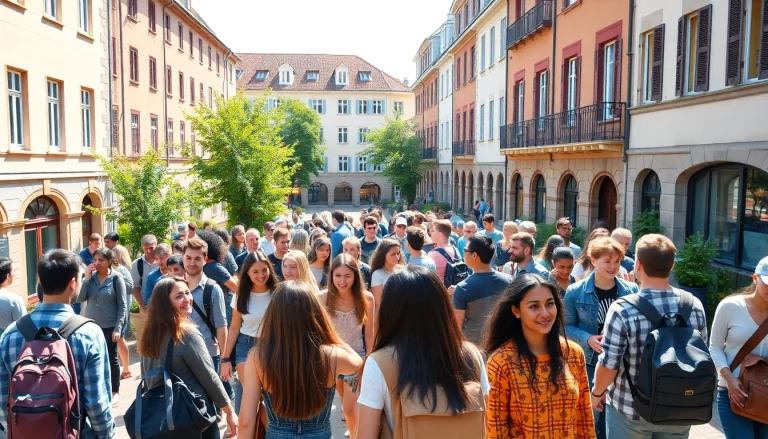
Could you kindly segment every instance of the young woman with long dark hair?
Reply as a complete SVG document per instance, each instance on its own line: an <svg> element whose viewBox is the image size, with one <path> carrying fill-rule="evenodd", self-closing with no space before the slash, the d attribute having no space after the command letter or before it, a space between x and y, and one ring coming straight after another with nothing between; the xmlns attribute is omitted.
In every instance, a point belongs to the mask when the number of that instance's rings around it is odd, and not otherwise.
<svg viewBox="0 0 768 439"><path fill-rule="evenodd" d="M244 393L240 411L240 435L245 438L253 438L258 420L259 401L263 397L268 420L266 438L284 438L331 439L330 416L338 374L348 375L355 373L362 363L361 359L336 333L328 314L318 300L314 289L304 281L286 281L279 284L275 290L263 321L262 335L246 361Z"/></svg>
<svg viewBox="0 0 768 439"><path fill-rule="evenodd" d="M138 342L138 353L142 356L141 365L142 375L155 368L165 366L167 347L170 342L174 343L171 372L182 380L192 392L205 396L209 410L213 410L214 405L225 413L229 431L228 438L237 434L238 419L215 369L202 336L189 318L193 311L193 298L186 281L180 277L164 277L155 285L150 301L145 330ZM202 432L202 439L220 439L220 432L216 424L212 424ZM150 377L147 383L148 388L155 387L161 380L162 376Z"/></svg>
<svg viewBox="0 0 768 439"><path fill-rule="evenodd" d="M488 373L491 388L488 404L486 430L488 439L507 439L523 437L595 438L595 432L584 354L580 346L561 336L564 332L563 317L563 303L555 286L538 275L525 273L514 280L499 298L487 326L485 345Z"/></svg>
<svg viewBox="0 0 768 439"><path fill-rule="evenodd" d="M472 344L464 340L446 289L434 273L421 266L414 266L392 275L384 287L380 314L387 317L377 321L377 333L362 374L362 387L358 402L360 406L357 439L371 439L379 437L380 428L388 428L394 432L394 438L404 427L402 406L423 407L425 414L433 413L443 426L454 429L451 437L466 439L484 438L484 395L488 395L488 380L479 350ZM382 410L386 418L386 425L380 425Z"/></svg>
<svg viewBox="0 0 768 439"><path fill-rule="evenodd" d="M555 248L566 245L563 238L558 235L551 235L547 240L545 244L541 249L539 253L534 258L537 262L545 268L550 271L554 268L552 264L552 256Z"/></svg>
<svg viewBox="0 0 768 439"><path fill-rule="evenodd" d="M94 262L86 268L85 279L79 294L77 301L86 305L83 315L93 320L102 330L107 344L113 397L112 401L115 406L119 400L120 378L120 368L118 360L117 343L123 335L122 328L126 321L127 306L126 301L126 287L122 277L117 270L112 268L113 256L112 250L102 246L93 253Z"/></svg>
<svg viewBox="0 0 768 439"><path fill-rule="evenodd" d="M229 249L230 254L235 258L236 258L240 255L247 250L245 243L245 227L242 225L235 225L231 230L230 237L231 235L231 243Z"/></svg>
<svg viewBox="0 0 768 439"><path fill-rule="evenodd" d="M327 238L318 238L312 243L310 252L308 254L308 260L311 272L321 289L326 288L329 282L328 273L331 263L331 241Z"/></svg>
<svg viewBox="0 0 768 439"><path fill-rule="evenodd" d="M381 298L384 286L387 281L394 273L403 269L405 263L400 242L394 239L386 238L381 241L371 257L371 291L375 298L377 313L381 303Z"/></svg>
<svg viewBox="0 0 768 439"><path fill-rule="evenodd" d="M347 253L336 255L330 268L330 279L327 290L322 292L318 297L321 303L326 307L338 335L361 357L365 357L368 347L373 343L375 331L375 308L373 295L366 290L356 259ZM352 386L356 375L344 375L337 378L336 388L342 403L342 408L351 437L355 436L357 421L357 413L356 409L358 393L354 391Z"/></svg>

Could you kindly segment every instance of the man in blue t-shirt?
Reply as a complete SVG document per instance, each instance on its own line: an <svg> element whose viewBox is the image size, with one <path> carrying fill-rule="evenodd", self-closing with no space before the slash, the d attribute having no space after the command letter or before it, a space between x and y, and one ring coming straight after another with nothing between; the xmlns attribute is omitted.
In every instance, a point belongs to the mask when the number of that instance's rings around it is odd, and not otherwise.
<svg viewBox="0 0 768 439"><path fill-rule="evenodd" d="M98 233L94 233L89 236L88 246L84 247L79 253L79 256L84 264L87 266L94 263L93 254L101 245L101 237Z"/></svg>
<svg viewBox="0 0 768 439"><path fill-rule="evenodd" d="M142 297L145 304L149 304L152 292L158 281L164 276L169 274L169 270L167 266L167 262L172 252L170 246L164 243L162 243L157 245L154 251L155 259L158 268L150 272L145 282L142 287Z"/></svg>
<svg viewBox="0 0 768 439"><path fill-rule="evenodd" d="M480 235L489 237L493 242L495 244L503 240L504 238L503 233L495 228L495 219L493 214L485 214L482 218L482 222L483 230L478 234Z"/></svg>

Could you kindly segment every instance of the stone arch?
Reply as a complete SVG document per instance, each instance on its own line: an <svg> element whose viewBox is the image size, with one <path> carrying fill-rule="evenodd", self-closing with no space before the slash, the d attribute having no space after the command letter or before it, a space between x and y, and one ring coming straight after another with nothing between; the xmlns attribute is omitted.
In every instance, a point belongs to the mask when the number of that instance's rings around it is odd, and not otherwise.
<svg viewBox="0 0 768 439"><path fill-rule="evenodd" d="M618 215L619 211L619 196L618 183L615 178L611 173L605 171L597 174L593 179L590 185L589 206L589 227L593 228L598 221L602 221L606 222L611 230L617 227L619 223Z"/></svg>
<svg viewBox="0 0 768 439"><path fill-rule="evenodd" d="M452 207L454 211L458 212L458 209L464 204L460 204L461 197L460 193L460 183L462 188L464 183L463 179L464 178L460 179L459 175L458 170L454 171L453 192L452 196L453 200ZM463 172L461 176L463 177Z"/></svg>
<svg viewBox="0 0 768 439"><path fill-rule="evenodd" d="M86 234L97 233L103 236L105 232L104 227L105 214L94 215L87 211L84 207L87 203L85 202L89 200L91 208L104 208L104 199L99 189L95 187L91 187L85 189L80 196L80 207L83 214L81 225L83 233L83 238L80 245L83 247L87 244Z"/></svg>
<svg viewBox="0 0 768 439"><path fill-rule="evenodd" d="M352 194L352 187L349 183L345 182L340 182L335 185L334 190L334 203L342 202L343 203L350 203L351 205L353 199Z"/></svg>
<svg viewBox="0 0 768 439"><path fill-rule="evenodd" d="M529 187L530 205L530 216L533 217L534 221L545 222L547 221L547 193L546 195L547 185L546 178L543 172L539 171L536 171L531 178ZM542 195L538 195L542 188L544 192ZM539 181L543 182L543 185L539 184ZM537 215L540 211L541 214Z"/></svg>
<svg viewBox="0 0 768 439"><path fill-rule="evenodd" d="M565 209L564 205L565 199L565 187L570 177L573 177L580 189L579 180L575 172L567 168L560 176L557 183L556 188L556 193L555 195L556 201L555 218L559 218L565 216L564 213Z"/></svg>
<svg viewBox="0 0 768 439"><path fill-rule="evenodd" d="M52 188L45 194L42 189L33 192L21 203L19 210L19 220L24 220L24 215L27 208L30 204L33 201L37 198L44 195L52 199L56 205L60 215L65 215L71 213L70 207L66 197L61 191Z"/></svg>
<svg viewBox="0 0 768 439"><path fill-rule="evenodd" d="M476 187L477 191L477 195L472 195L478 200L481 198L485 199L484 187L484 183L485 181L483 172L482 171L478 173L477 178L477 182Z"/></svg>
<svg viewBox="0 0 768 439"><path fill-rule="evenodd" d="M658 177L659 174L654 169L650 168L645 168L639 171L636 175L633 182L629 182L631 191L628 191L628 197L627 204L632 206L632 211L636 214L641 212L642 210L643 186L646 179L651 173L655 173ZM633 220L633 218L628 218L629 222Z"/></svg>
<svg viewBox="0 0 768 439"><path fill-rule="evenodd" d="M445 182L444 172L440 170L439 175L438 196L438 200L442 202L443 201L444 201L445 190L444 186Z"/></svg>
<svg viewBox="0 0 768 439"><path fill-rule="evenodd" d="M380 201L381 197L381 190L380 186L376 183L372 182L367 182L360 186L359 192L361 205L366 204L376 204Z"/></svg>
<svg viewBox="0 0 768 439"><path fill-rule="evenodd" d="M525 192L524 194L523 176L519 170L512 171L512 174L509 183L510 184L509 189L508 216L512 221L523 216L524 208ZM518 189L518 182L520 187Z"/></svg>
<svg viewBox="0 0 768 439"><path fill-rule="evenodd" d="M470 170L468 174L468 177L466 190L468 198L466 208L466 212L470 213L474 205L475 198L474 187L474 173Z"/></svg>
<svg viewBox="0 0 768 439"><path fill-rule="evenodd" d="M328 190L327 186L323 183L319 182L314 182L309 186L308 191L308 204L313 205L315 204L320 205L327 205L328 201Z"/></svg>
<svg viewBox="0 0 768 439"><path fill-rule="evenodd" d="M486 179L486 185L485 196L486 202L490 200L494 202L495 204L494 196L493 198L494 182L493 177L491 172L488 172Z"/></svg>

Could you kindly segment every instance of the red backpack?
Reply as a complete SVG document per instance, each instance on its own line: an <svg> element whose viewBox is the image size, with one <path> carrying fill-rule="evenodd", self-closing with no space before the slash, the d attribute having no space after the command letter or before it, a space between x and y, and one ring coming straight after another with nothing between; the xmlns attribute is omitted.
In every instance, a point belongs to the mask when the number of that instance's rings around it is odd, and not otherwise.
<svg viewBox="0 0 768 439"><path fill-rule="evenodd" d="M38 438L75 439L79 437L82 431L83 419L78 392L78 383L74 357L66 339L82 326L92 320L75 314L69 318L57 329L46 327L36 328L29 314L17 320L17 326L25 341L12 372L9 386L8 405L9 416L8 423L8 439Z"/></svg>

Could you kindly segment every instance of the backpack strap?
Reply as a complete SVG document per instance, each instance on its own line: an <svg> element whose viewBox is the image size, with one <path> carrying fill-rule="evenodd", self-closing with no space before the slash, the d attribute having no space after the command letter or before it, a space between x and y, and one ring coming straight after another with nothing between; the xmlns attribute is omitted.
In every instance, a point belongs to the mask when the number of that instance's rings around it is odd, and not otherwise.
<svg viewBox="0 0 768 439"><path fill-rule="evenodd" d="M94 321L92 320L80 315L75 314L70 317L64 321L57 331L62 338L67 339L75 332L81 327L87 323Z"/></svg>
<svg viewBox="0 0 768 439"><path fill-rule="evenodd" d="M624 300L635 308L646 318L653 324L654 328L657 328L663 324L663 317L648 300L638 294L630 294L621 298Z"/></svg>
<svg viewBox="0 0 768 439"><path fill-rule="evenodd" d="M172 373L172 361L174 349L174 342L173 337L171 337L168 344L166 352L165 366L165 370L170 374Z"/></svg>
<svg viewBox="0 0 768 439"><path fill-rule="evenodd" d="M27 314L17 320L16 324L19 331L25 339L25 342L30 342L34 340L36 336L38 329L31 319L31 314Z"/></svg>
<svg viewBox="0 0 768 439"><path fill-rule="evenodd" d="M676 289L672 290L680 294L680 303L678 313L683 319L686 325L686 326L690 326L689 321L693 310L694 302L694 296L689 292L682 290Z"/></svg>
<svg viewBox="0 0 768 439"><path fill-rule="evenodd" d="M143 257L140 257L137 261L137 270L139 274L140 281L143 281L143 274L144 270Z"/></svg>
<svg viewBox="0 0 768 439"><path fill-rule="evenodd" d="M768 318L766 318L738 352L730 366L730 370L733 371L741 364L748 354L752 352L762 341L768 334Z"/></svg>
<svg viewBox="0 0 768 439"><path fill-rule="evenodd" d="M212 299L212 294L213 288L216 284L214 280L208 279L204 287L203 292L203 306L206 312L206 316L210 316L211 305Z"/></svg>
<svg viewBox="0 0 768 439"><path fill-rule="evenodd" d="M203 306L206 310L206 312L203 311L197 303L193 300L192 304L194 309L202 318L211 333L212 338L216 341L216 330L211 320L210 312L211 306L211 297L213 286L216 283L208 279L204 287L203 296Z"/></svg>
<svg viewBox="0 0 768 439"><path fill-rule="evenodd" d="M443 249L445 248L436 248L432 250L435 251L445 258L449 263L454 263L454 259L450 257L448 253Z"/></svg>

